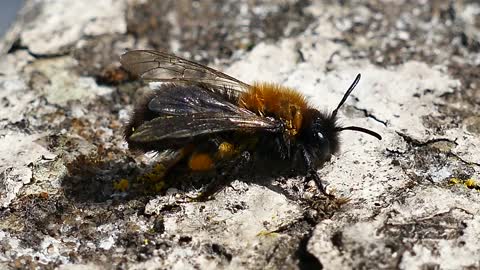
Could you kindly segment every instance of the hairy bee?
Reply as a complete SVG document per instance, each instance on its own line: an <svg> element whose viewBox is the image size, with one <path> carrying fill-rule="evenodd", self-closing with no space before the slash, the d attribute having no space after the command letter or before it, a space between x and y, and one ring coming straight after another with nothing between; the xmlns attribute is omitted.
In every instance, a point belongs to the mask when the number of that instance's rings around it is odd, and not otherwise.
<svg viewBox="0 0 480 270"><path fill-rule="evenodd" d="M153 151L175 150L178 154L172 167L182 161L193 171L206 171L217 170L219 177L210 184L202 195L204 199L219 190L228 179L226 172L236 172L248 170L254 173L261 172L273 173L283 171L305 176L307 180L313 179L321 193L328 195L316 171L339 150L339 132L346 130L359 131L381 139L380 135L370 130L354 126L341 127L337 122L337 113L359 81L360 73L356 78L343 97L335 110L329 114L323 113L309 106L306 97L294 89L270 83L257 82L250 85L211 68L167 53L149 50L136 50L127 52L121 56L121 63L125 69L147 81L165 82L160 89L145 97L136 107L124 131L125 138L131 150Z"/></svg>

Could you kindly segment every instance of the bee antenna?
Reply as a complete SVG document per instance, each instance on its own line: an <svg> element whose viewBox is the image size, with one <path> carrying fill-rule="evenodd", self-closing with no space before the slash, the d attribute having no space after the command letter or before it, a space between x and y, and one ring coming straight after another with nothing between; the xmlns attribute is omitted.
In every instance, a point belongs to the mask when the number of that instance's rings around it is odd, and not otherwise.
<svg viewBox="0 0 480 270"><path fill-rule="evenodd" d="M361 132L365 133L374 137L380 140L382 139L381 135L371 130L360 127L354 126L349 126L345 127L341 127L336 129L337 131L350 130Z"/></svg>
<svg viewBox="0 0 480 270"><path fill-rule="evenodd" d="M361 77L361 74L358 74L353 82L350 86L335 110L332 113L332 117L336 116L337 113L340 108L345 102L358 83Z"/></svg>

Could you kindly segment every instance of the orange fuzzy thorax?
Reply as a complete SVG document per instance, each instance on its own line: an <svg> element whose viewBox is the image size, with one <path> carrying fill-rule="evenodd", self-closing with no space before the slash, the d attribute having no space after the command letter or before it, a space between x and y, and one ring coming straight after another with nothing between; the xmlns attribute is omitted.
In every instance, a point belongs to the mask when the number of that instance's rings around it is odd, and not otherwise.
<svg viewBox="0 0 480 270"><path fill-rule="evenodd" d="M289 134L294 136L298 133L302 126L302 122L303 118L302 114L308 107L305 97L300 93L294 89L271 83L254 83L248 90L240 96L239 102L239 106L243 107L256 113L261 116L270 116L282 119L286 124Z"/></svg>

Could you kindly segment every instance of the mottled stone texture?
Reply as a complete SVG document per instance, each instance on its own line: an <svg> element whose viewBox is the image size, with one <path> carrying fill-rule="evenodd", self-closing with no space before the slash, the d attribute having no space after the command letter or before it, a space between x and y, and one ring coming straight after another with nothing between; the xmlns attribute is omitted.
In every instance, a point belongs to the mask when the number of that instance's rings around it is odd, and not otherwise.
<svg viewBox="0 0 480 270"><path fill-rule="evenodd" d="M104 0L88 1L68 1L28 0L16 23L1 42L0 71L0 268L130 269L321 269L473 269L480 268L480 100L480 4L476 1L389 1L385 0L331 1L169 1ZM137 155L128 151L122 137L122 128L136 100L149 89L149 85L136 81L119 68L118 56L127 49L144 48L168 50L215 67L246 82L267 80L297 88L306 95L313 106L327 110L334 108L357 73L362 73L362 80L340 112L342 124L366 127L382 134L383 141L349 131L342 132L342 151L319 172L332 193L350 200L330 200L318 194L314 184L295 178L236 180L208 202L191 202L187 199L209 180L188 175L180 176L164 185L151 185L140 181L157 170L156 163L163 155ZM131 186L125 191L120 190L118 183L126 178Z"/></svg>

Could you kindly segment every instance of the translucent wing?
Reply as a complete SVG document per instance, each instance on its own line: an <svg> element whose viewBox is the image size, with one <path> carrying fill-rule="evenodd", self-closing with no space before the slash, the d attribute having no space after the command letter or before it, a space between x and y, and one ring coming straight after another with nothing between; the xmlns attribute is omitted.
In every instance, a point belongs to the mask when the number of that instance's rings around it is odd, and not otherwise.
<svg viewBox="0 0 480 270"><path fill-rule="evenodd" d="M220 87L235 91L242 91L250 86L249 85L228 75L198 63L184 59L168 53L150 50L133 50L122 55L120 60L123 67L134 75L138 76L147 81L171 82L175 83L192 84L204 84L209 87L218 88Z"/></svg>
<svg viewBox="0 0 480 270"><path fill-rule="evenodd" d="M255 115L236 115L232 113L219 113L215 114L209 113L195 113L197 114L170 116L162 116L146 122L141 125L132 135L129 139L135 142L141 142L145 143L166 141L174 139L184 139L186 138L193 139L198 136L223 132L234 131L248 132L257 131L269 131L274 132L278 131L279 126L276 122L267 118L262 118Z"/></svg>
<svg viewBox="0 0 480 270"><path fill-rule="evenodd" d="M250 111L239 107L224 99L218 94L196 86L175 86L162 91L158 91L148 104L148 109L152 112L157 113L157 117L140 125L130 137L131 141L148 143L175 140L177 144L184 139L191 140L198 136L215 133L232 131L245 132L259 131L274 132L280 130L281 124L279 121L271 118L261 117Z"/></svg>
<svg viewBox="0 0 480 270"><path fill-rule="evenodd" d="M253 114L252 112L237 106L235 101L233 103L222 93L196 86L170 86L158 91L154 92L155 94L149 102L147 106L149 110L161 116L176 115L187 115L201 113L211 113L216 114L221 113L228 114L249 115Z"/></svg>

